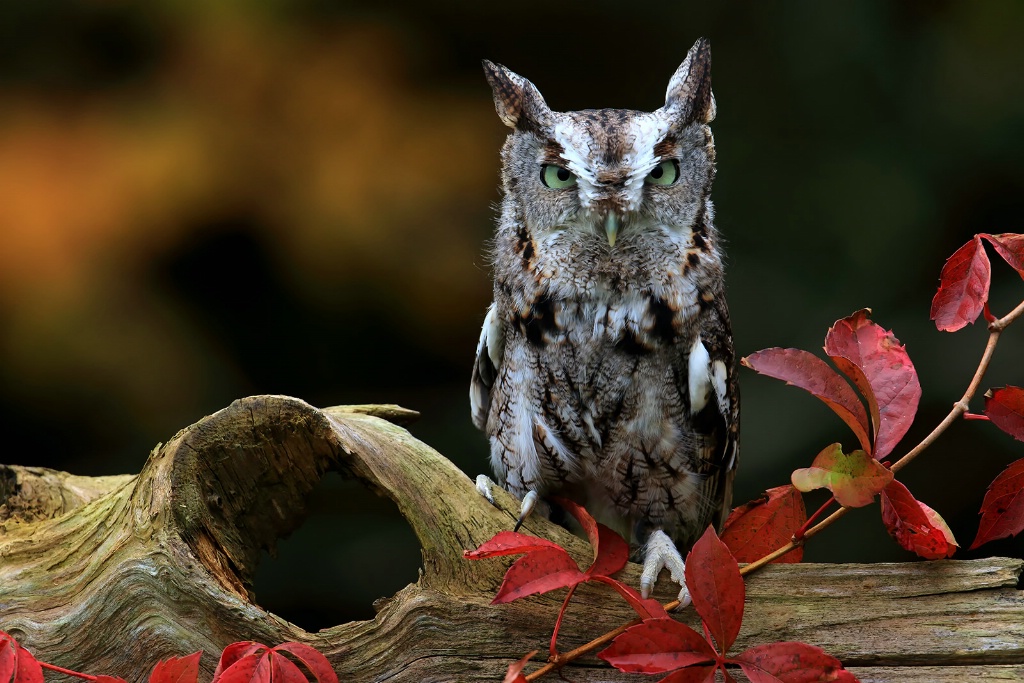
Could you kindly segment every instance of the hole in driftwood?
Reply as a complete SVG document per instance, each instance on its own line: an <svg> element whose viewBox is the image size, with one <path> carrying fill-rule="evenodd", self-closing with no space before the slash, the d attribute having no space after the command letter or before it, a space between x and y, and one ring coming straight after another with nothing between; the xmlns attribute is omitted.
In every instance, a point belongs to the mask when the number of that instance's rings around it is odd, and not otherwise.
<svg viewBox="0 0 1024 683"><path fill-rule="evenodd" d="M358 481L345 479L331 471L311 493L307 502L308 518L290 537L280 540L274 557L263 557L256 571L254 592L258 605L311 632L350 621L374 618L373 602L382 597L389 597L408 584L416 581L422 560L418 539L393 502L370 491Z"/></svg>

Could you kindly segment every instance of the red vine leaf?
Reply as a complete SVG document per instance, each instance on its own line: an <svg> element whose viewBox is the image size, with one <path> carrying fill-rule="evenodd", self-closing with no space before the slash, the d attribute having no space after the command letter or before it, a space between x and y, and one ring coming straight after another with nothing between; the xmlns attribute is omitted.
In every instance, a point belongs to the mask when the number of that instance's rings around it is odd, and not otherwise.
<svg viewBox="0 0 1024 683"><path fill-rule="evenodd" d="M531 552L536 550L553 549L562 549L557 543L517 532L507 531L502 531L472 551L464 551L463 555L464 559L481 559L498 556L519 554Z"/></svg>
<svg viewBox="0 0 1024 683"><path fill-rule="evenodd" d="M647 620L628 629L615 638L609 647L599 652L597 656L623 672L652 673L662 673L688 666L716 661L716 653L702 635L690 627L669 617Z"/></svg>
<svg viewBox="0 0 1024 683"><path fill-rule="evenodd" d="M761 374L782 380L807 391L826 403L854 432L864 450L871 451L868 417L863 405L854 390L841 375L816 356L806 351L792 348L786 349L776 347L763 350L741 359L741 363Z"/></svg>
<svg viewBox="0 0 1024 683"><path fill-rule="evenodd" d="M171 657L156 664L150 674L149 683L196 683L198 678L199 664L202 652L200 651L184 657Z"/></svg>
<svg viewBox="0 0 1024 683"><path fill-rule="evenodd" d="M233 643L224 648L213 676L212 683L218 683L221 676L226 670L243 658L261 650L265 650L267 646L251 641L238 642Z"/></svg>
<svg viewBox="0 0 1024 683"><path fill-rule="evenodd" d="M949 528L941 517L927 505L915 499L909 490L900 481L894 480L882 491L881 504L881 513L883 522L889 532L901 547L927 559L940 559L953 556L958 546Z"/></svg>
<svg viewBox="0 0 1024 683"><path fill-rule="evenodd" d="M569 500L554 498L557 502L577 520L588 536L593 549L593 561L586 572L581 571L573 558L558 544L542 539L514 532L502 531L475 550L463 552L464 558L473 560L505 555L525 554L510 566L492 604L501 604L524 597L561 588L570 588L552 636L552 653L556 642L561 619L575 586L588 581L596 581L610 585L623 596L643 619L665 615L663 607L655 601L646 601L628 587L609 576L623 569L628 560L629 545L610 528L596 522L584 508Z"/></svg>
<svg viewBox="0 0 1024 683"><path fill-rule="evenodd" d="M551 499L561 506L575 518L583 528L592 546L594 558L586 573L588 577L598 575L609 576L621 570L627 564L629 553L629 547L622 537L604 525L596 523L592 516L581 506L570 500L556 497Z"/></svg>
<svg viewBox="0 0 1024 683"><path fill-rule="evenodd" d="M546 549L532 551L512 564L507 571L502 584L491 604L501 604L531 595L542 593L561 588L574 586L586 578L574 561L562 547Z"/></svg>
<svg viewBox="0 0 1024 683"><path fill-rule="evenodd" d="M734 509L727 519L721 538L738 562L752 562L787 544L808 519L802 494L790 485L768 489L762 497ZM796 563L802 561L803 551L802 546L773 561L777 563Z"/></svg>
<svg viewBox="0 0 1024 683"><path fill-rule="evenodd" d="M985 415L998 427L1018 440L1024 441L1024 389L1014 386L1007 386L999 389L990 389L985 395Z"/></svg>
<svg viewBox="0 0 1024 683"><path fill-rule="evenodd" d="M715 672L718 666L691 666L673 672L664 678L660 679L659 683L712 683L715 679ZM725 672L726 683L736 683L729 674Z"/></svg>
<svg viewBox="0 0 1024 683"><path fill-rule="evenodd" d="M502 683L526 683L527 680L521 672L530 659L537 654L538 650L534 650L516 662L510 664Z"/></svg>
<svg viewBox="0 0 1024 683"><path fill-rule="evenodd" d="M312 647L299 643L289 642L270 648L263 644L248 641L231 644L224 649L213 679L213 683L307 683L307 677L298 666L282 653L287 652L295 657L306 666L319 683L337 683L338 679L327 659Z"/></svg>
<svg viewBox="0 0 1024 683"><path fill-rule="evenodd" d="M990 541L1015 535L1024 530L1024 459L1012 463L994 479L986 492L980 513L981 518L977 535L970 548L974 549Z"/></svg>
<svg viewBox="0 0 1024 683"><path fill-rule="evenodd" d="M984 234L980 236L989 241L1002 258L1024 278L1024 235L1018 234L1005 233L996 235Z"/></svg>
<svg viewBox="0 0 1024 683"><path fill-rule="evenodd" d="M651 598L645 599L634 589L622 582L605 576L595 575L591 580L607 584L618 592L637 613L643 619L654 619L668 616L667 612L658 600Z"/></svg>
<svg viewBox="0 0 1024 683"><path fill-rule="evenodd" d="M273 650L268 652L267 656L271 664L271 679L276 683L307 683L307 679L298 666L285 656Z"/></svg>
<svg viewBox="0 0 1024 683"><path fill-rule="evenodd" d="M324 655L311 646L296 642L286 642L275 647L274 650L287 652L300 661L310 672L318 683L338 683L338 678L330 663Z"/></svg>
<svg viewBox="0 0 1024 683"><path fill-rule="evenodd" d="M266 656L266 649L261 652L253 652L238 659L232 664L224 669L219 678L215 679L219 683L271 683L271 666Z"/></svg>
<svg viewBox="0 0 1024 683"><path fill-rule="evenodd" d="M42 669L39 663L31 653L15 641L13 637L0 630L0 683L43 683Z"/></svg>
<svg viewBox="0 0 1024 683"><path fill-rule="evenodd" d="M846 507L860 507L868 505L893 479L893 473L861 450L856 450L849 454L843 452L840 444L834 443L824 449L818 454L810 467L794 471L791 477L793 485L800 491L806 492L819 488L828 488L840 504Z"/></svg>
<svg viewBox="0 0 1024 683"><path fill-rule="evenodd" d="M686 560L686 583L693 599L693 603L704 624L704 637L688 626L667 617L647 619L618 635L598 656L622 671L638 673L656 673L673 672L658 683L710 683L720 670L728 683L736 683L725 667L726 663L738 664L753 683L811 683L815 681L838 681L856 683L856 678L844 670L839 661L815 647L801 643L782 642L750 648L735 659L726 659L725 654L739 632L743 614L744 585L735 560L725 545L715 534L713 527L709 527L692 549ZM712 638L719 644L718 652L710 642Z"/></svg>
<svg viewBox="0 0 1024 683"><path fill-rule="evenodd" d="M695 608L718 645L718 649L724 653L731 647L741 627L744 607L745 586L736 561L725 544L717 536L713 527L709 526L702 536L694 545L687 557L685 565L685 579Z"/></svg>
<svg viewBox="0 0 1024 683"><path fill-rule="evenodd" d="M976 235L973 239L955 252L947 261L941 271L939 288L932 302L930 316L940 331L956 331L975 321L981 312L988 298L991 274L991 266L980 237Z"/></svg>
<svg viewBox="0 0 1024 683"><path fill-rule="evenodd" d="M824 349L840 370L849 377L868 401L874 430L874 449L870 453L878 460L888 455L907 432L914 420L922 392L916 371L904 347L893 334L870 320L870 309L863 309L836 322L829 330L826 336Z"/></svg>
<svg viewBox="0 0 1024 683"><path fill-rule="evenodd" d="M836 681L842 683L856 683L857 679L848 671L844 669L840 661L816 647L800 642L778 642L752 647L730 661L739 665L752 683L810 683L818 681Z"/></svg>

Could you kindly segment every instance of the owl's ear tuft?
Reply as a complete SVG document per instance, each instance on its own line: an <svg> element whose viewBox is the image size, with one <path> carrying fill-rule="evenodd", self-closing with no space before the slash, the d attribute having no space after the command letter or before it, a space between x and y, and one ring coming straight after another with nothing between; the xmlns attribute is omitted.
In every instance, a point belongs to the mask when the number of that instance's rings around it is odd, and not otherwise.
<svg viewBox="0 0 1024 683"><path fill-rule="evenodd" d="M715 118L716 105L711 85L711 56L710 41L700 37L689 51L685 59L671 79L666 94L666 103L664 109L680 119L683 125L692 122L709 123Z"/></svg>
<svg viewBox="0 0 1024 683"><path fill-rule="evenodd" d="M550 111L539 91L530 81L499 64L484 59L482 63L487 80L492 88L496 111L500 119L508 127L533 129L546 127L549 123Z"/></svg>

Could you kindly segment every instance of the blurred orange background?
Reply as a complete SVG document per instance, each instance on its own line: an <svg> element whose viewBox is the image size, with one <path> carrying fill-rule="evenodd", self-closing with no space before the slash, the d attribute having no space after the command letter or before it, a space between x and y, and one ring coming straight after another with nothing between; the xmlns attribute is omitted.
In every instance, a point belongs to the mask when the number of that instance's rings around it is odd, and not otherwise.
<svg viewBox="0 0 1024 683"><path fill-rule="evenodd" d="M1018 2L694 3L648 5L612 3L344 3L325 0L95 2L5 3L0 8L0 420L6 438L2 461L96 474L137 472L154 444L245 394L286 392L318 405L395 401L424 413L414 432L473 475L486 470L486 443L469 424L467 390L473 351L490 290L486 248L498 199L498 152L504 136L478 61L495 59L534 81L555 109L660 106L667 81L697 36L713 42L718 144L717 223L729 242L729 292L739 354L774 345L818 349L831 322L865 305L907 345L921 376L925 401L907 443L926 434L965 388L984 344L984 328L943 336L927 319L941 263L974 232L1024 232L1024 5ZM369 602L415 579L416 544L389 505L354 493L315 499L312 518L257 579L257 598L308 628L371 614ZM781 483L831 441L853 442L840 422L810 397L743 370L743 446L737 503ZM964 546L972 540L984 487L1023 447L987 424L959 425L901 479L945 517ZM863 511L810 546L808 560L863 561L907 559L878 524L877 511ZM1003 340L987 384L1024 384L1020 329ZM1019 277L996 265L993 308L1004 311L1024 294ZM984 551L1020 554L1018 545L1006 542ZM324 489L350 491L333 479Z"/></svg>

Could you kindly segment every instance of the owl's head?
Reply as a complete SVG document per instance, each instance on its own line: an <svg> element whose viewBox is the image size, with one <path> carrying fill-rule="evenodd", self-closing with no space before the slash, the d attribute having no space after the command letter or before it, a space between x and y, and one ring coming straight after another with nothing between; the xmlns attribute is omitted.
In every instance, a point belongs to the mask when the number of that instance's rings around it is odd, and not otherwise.
<svg viewBox="0 0 1024 683"><path fill-rule="evenodd" d="M714 148L709 125L715 115L715 102L711 88L709 41L699 39L668 83L665 105L653 112L612 109L552 112L537 88L528 80L502 66L484 61L485 74L493 90L496 109L501 120L513 130L503 150L503 178L505 194L515 202L518 216L534 234L565 230L578 230L606 237L609 248L632 234L650 230L686 231L704 214L714 171Z"/></svg>

